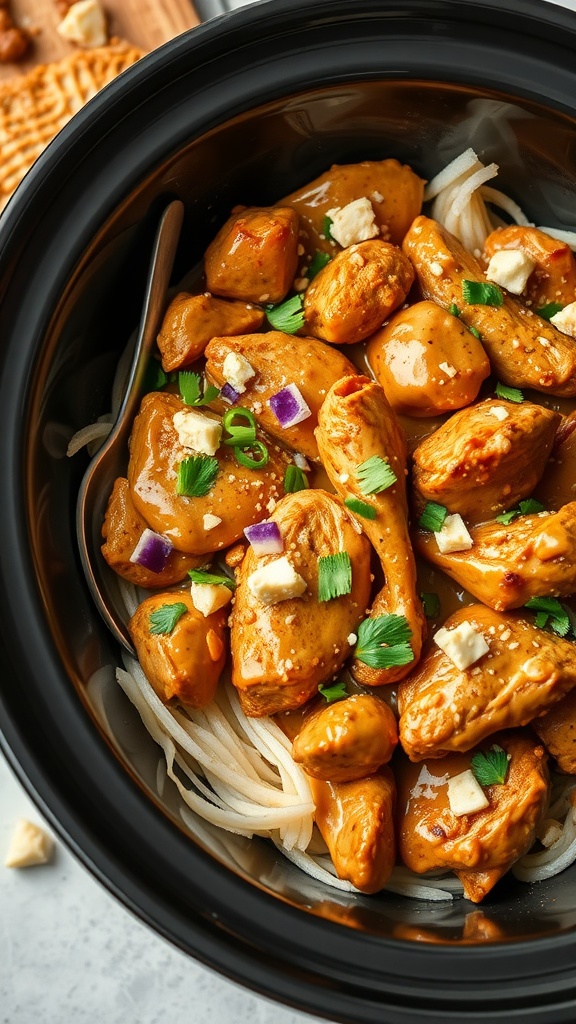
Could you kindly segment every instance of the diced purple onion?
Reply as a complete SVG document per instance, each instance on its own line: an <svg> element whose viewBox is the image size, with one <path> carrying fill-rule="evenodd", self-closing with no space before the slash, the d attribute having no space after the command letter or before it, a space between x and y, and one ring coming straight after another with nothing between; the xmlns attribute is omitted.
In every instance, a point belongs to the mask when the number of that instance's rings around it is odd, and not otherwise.
<svg viewBox="0 0 576 1024"><path fill-rule="evenodd" d="M252 547L257 556L280 553L284 550L284 542L277 524L272 521L263 521L244 529L244 533Z"/></svg>
<svg viewBox="0 0 576 1024"><path fill-rule="evenodd" d="M287 428L295 425L303 421L312 415L311 411L298 388L295 384L290 384L274 395L269 400L269 405L282 427Z"/></svg>
<svg viewBox="0 0 576 1024"><path fill-rule="evenodd" d="M231 404L235 404L238 400L240 396L238 392L234 389L230 383L226 382L221 389L220 393L220 397L227 401Z"/></svg>
<svg viewBox="0 0 576 1024"><path fill-rule="evenodd" d="M162 573L174 546L169 539L147 528L143 532L130 558L131 562L136 563L154 573Z"/></svg>

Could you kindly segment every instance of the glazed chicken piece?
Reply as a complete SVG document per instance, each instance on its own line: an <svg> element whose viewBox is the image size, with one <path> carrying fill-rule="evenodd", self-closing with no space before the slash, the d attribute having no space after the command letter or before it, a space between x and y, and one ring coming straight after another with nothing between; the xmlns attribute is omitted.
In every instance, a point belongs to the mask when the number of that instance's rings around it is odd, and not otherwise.
<svg viewBox="0 0 576 1024"><path fill-rule="evenodd" d="M532 723L534 730L561 770L568 774L576 774L576 690L572 690L558 702L543 716Z"/></svg>
<svg viewBox="0 0 576 1024"><path fill-rule="evenodd" d="M148 525L136 509L132 500L127 479L118 477L115 482L107 507L102 533L104 540L101 550L106 561L116 573L136 586L147 588L168 587L186 578L189 569L197 568L206 561L205 556L195 556L174 550L169 555L164 569L160 572L155 572L129 560Z"/></svg>
<svg viewBox="0 0 576 1024"><path fill-rule="evenodd" d="M479 331L482 343L490 360L493 372L503 383L517 387L529 387L541 392L567 397L576 396L576 340L561 332L508 294L504 294L502 306L467 304L463 297L463 281L486 282L486 278L477 260L467 252L454 236L435 221L425 217L417 217L404 240L403 249L413 264L424 296L434 300L448 310L453 303L458 308L461 321Z"/></svg>
<svg viewBox="0 0 576 1024"><path fill-rule="evenodd" d="M523 726L545 713L576 685L576 652L573 644L549 632L537 628L519 614L501 614L481 605L473 605L459 610L447 619L443 629L434 635L445 647L447 639L451 656L434 643L413 673L401 683L398 694L400 743L412 761L442 757L448 752L467 751L498 730ZM473 644L473 653L483 650L466 668L458 668L464 662L469 644Z"/></svg>
<svg viewBox="0 0 576 1024"><path fill-rule="evenodd" d="M206 250L204 265L208 291L224 297L258 303L280 303L293 284L298 262L298 215L292 208L278 206L269 208L241 208L233 212Z"/></svg>
<svg viewBox="0 0 576 1024"><path fill-rule="evenodd" d="M499 611L522 607L530 598L546 596L564 597L576 592L576 502L572 502L555 513L543 513L520 516L507 525L492 521L469 529L472 545L470 550L441 554L434 533L414 532L414 548L430 562L442 570L480 601Z"/></svg>
<svg viewBox="0 0 576 1024"><path fill-rule="evenodd" d="M450 513L458 513L470 522L475 523L487 520L512 507L532 493L543 472L553 445L556 430L561 418L558 413L538 405L526 402L518 403L488 399L454 414L437 430L418 445L413 456L413 479L415 506L419 515L428 500L446 506Z"/></svg>
<svg viewBox="0 0 576 1024"><path fill-rule="evenodd" d="M171 301L165 314L157 340L158 347L162 357L162 366L166 373L189 366L202 355L209 341L216 336L243 334L258 330L264 321L264 312L250 303L238 301L227 301L205 293L197 295L181 292Z"/></svg>
<svg viewBox="0 0 576 1024"><path fill-rule="evenodd" d="M293 207L297 211L300 221L300 239L310 260L316 250L332 254L340 248L325 234L325 218L332 209L344 209L352 202L368 198L373 208L375 226L381 239L399 245L415 217L420 213L423 196L424 182L407 166L394 159L381 161L364 161L360 163L344 165L333 165L330 170L282 200L282 205ZM306 276L304 264L301 276Z"/></svg>
<svg viewBox="0 0 576 1024"><path fill-rule="evenodd" d="M444 868L454 870L463 884L465 897L479 903L497 881L533 845L538 825L548 805L549 785L545 751L528 732L499 732L469 754L454 753L436 761L412 764L406 759L398 760L396 773L398 789L398 844L400 856L408 868L418 873ZM470 769L472 753L488 751L494 745L499 746L509 758L505 782L482 787L489 806L471 813L456 814L450 807L448 781Z"/></svg>
<svg viewBox="0 0 576 1024"><path fill-rule="evenodd" d="M565 417L557 431L552 452L540 481L534 492L533 497L540 501L548 510L557 510L576 499L576 411Z"/></svg>
<svg viewBox="0 0 576 1024"><path fill-rule="evenodd" d="M371 775L391 759L398 740L396 719L390 707L377 697L365 694L354 694L345 699L326 706L307 717L293 744L292 755L294 760L302 766L308 775L321 780L335 782L348 782Z"/></svg>
<svg viewBox="0 0 576 1024"><path fill-rule="evenodd" d="M339 253L316 275L304 294L305 329L310 334L332 344L354 344L367 338L376 331L395 309L403 303L414 280L414 271L409 261L397 246L378 240L371 240L352 245Z"/></svg>
<svg viewBox="0 0 576 1024"><path fill-rule="evenodd" d="M354 376L338 381L330 390L320 411L316 435L322 462L333 486L343 499L371 507L373 518L359 515L358 520L377 552L385 577L384 586L374 599L370 613L371 619L390 613L405 617L412 633L410 642L415 662L419 658L426 627L421 604L416 587L416 568L408 530L406 486L406 449L402 431L380 385L363 376ZM372 458L387 462L396 476L396 483L376 493L366 493L357 474L358 468ZM412 664L387 668L372 668L356 658L352 668L354 677L364 685L380 685L401 679L411 670Z"/></svg>
<svg viewBox="0 0 576 1024"><path fill-rule="evenodd" d="M314 434L319 409L328 390L335 381L346 375L356 374L355 367L342 353L316 339L293 336L276 331L266 333L214 338L206 348L206 372L208 380L221 387L225 383L224 364L229 353L237 354L247 360L255 375L247 380L239 403L253 412L263 429L282 443L312 459L319 460L318 449ZM282 427L269 405L270 398L291 384L295 384L311 412L310 416L291 427Z"/></svg>
<svg viewBox="0 0 576 1024"><path fill-rule="evenodd" d="M490 364L481 344L457 318L432 301L422 301L396 312L388 323L370 338L367 348L369 362L392 407L396 412L418 417L433 416L469 405L476 397L483 381L490 373Z"/></svg>
<svg viewBox="0 0 576 1024"><path fill-rule="evenodd" d="M205 707L213 700L219 678L226 660L225 635L226 631L227 609L223 608L206 617L194 607L188 590L155 594L141 603L129 622L129 631L142 669L159 697L165 703L179 703L196 708ZM183 613L169 632L156 633L158 614L178 604L185 606Z"/></svg>
<svg viewBox="0 0 576 1024"><path fill-rule="evenodd" d="M231 447L221 443L214 456L218 463L218 472L207 493L199 496L189 496L177 493L178 466L187 458L192 458L198 453L181 444L173 416L191 409L174 395L166 392L153 392L144 396L132 429L128 475L131 495L135 508L153 530L168 537L177 549L188 554L206 554L225 548L242 536L244 528L262 519L266 512L281 495L281 484L290 458L268 439L269 462L261 469L252 469L239 465ZM214 414L206 412L208 419L220 421ZM213 518L221 521L214 525Z"/></svg>
<svg viewBox="0 0 576 1024"><path fill-rule="evenodd" d="M487 263L496 252L503 250L519 251L531 259L535 265L523 293L534 310L551 303L563 306L576 301L576 260L568 244L553 238L537 228L529 226L511 225L494 231L486 238L484 254Z"/></svg>
<svg viewBox="0 0 576 1024"><path fill-rule="evenodd" d="M237 589L231 618L232 682L237 689L243 710L247 715L258 717L300 706L316 694L320 683L332 679L343 665L351 650L350 636L364 615L370 592L370 545L340 501L325 491L309 489L286 495L278 504L269 519L278 525L284 544L284 554L256 556L251 545L237 571ZM331 600L320 601L318 594L319 558L347 551L351 565L351 592ZM288 571L284 559L289 561L289 570L297 576L293 584L282 582ZM266 578L266 589L261 584L263 571Z"/></svg>

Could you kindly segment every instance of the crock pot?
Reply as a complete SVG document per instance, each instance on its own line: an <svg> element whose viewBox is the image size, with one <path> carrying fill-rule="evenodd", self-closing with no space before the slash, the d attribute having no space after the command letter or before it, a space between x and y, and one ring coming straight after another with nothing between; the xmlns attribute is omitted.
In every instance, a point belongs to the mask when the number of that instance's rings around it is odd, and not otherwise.
<svg viewBox="0 0 576 1024"><path fill-rule="evenodd" d="M191 956L261 993L329 1019L357 1024L464 1021L562 1022L576 1019L576 867L538 887L503 882L480 909L459 899L448 905L416 902L390 894L368 897L328 891L281 859L267 843L218 833L205 824L186 830L168 796L159 798L151 765L155 749L121 692L105 686L94 695L94 680L107 680L120 657L93 607L81 573L74 535L74 500L87 459L64 456L71 432L105 412L117 357L137 323L155 224L166 200L177 195L186 203L186 220L173 280L193 265L235 202L268 204L335 163L396 156L427 178L469 145L501 166L498 186L512 195L535 222L576 228L576 14L537 0L304 0L267 0L192 30L143 59L82 110L35 164L0 221L0 459L3 497L0 504L1 642L0 720L3 750L42 812L81 860L128 908Z"/></svg>

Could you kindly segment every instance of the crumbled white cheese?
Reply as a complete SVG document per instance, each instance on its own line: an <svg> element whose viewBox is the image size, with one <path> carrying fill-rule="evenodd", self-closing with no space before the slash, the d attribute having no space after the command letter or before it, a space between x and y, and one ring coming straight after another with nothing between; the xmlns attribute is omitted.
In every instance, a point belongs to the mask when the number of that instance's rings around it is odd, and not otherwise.
<svg viewBox="0 0 576 1024"><path fill-rule="evenodd" d="M352 632L348 635L347 639L347 643L351 646L354 646L357 642L358 637L356 633Z"/></svg>
<svg viewBox="0 0 576 1024"><path fill-rule="evenodd" d="M384 199L383 195L378 191L374 190L369 197L373 202L382 203Z"/></svg>
<svg viewBox="0 0 576 1024"><path fill-rule="evenodd" d="M567 305L561 310L555 314L550 318L550 322L563 333L576 337L576 302L572 302Z"/></svg>
<svg viewBox="0 0 576 1024"><path fill-rule="evenodd" d="M179 411L173 415L173 423L178 435L179 443L184 447L189 448L198 453L213 456L220 445L222 430L221 424L217 419L213 419L202 413L192 409Z"/></svg>
<svg viewBox="0 0 576 1024"><path fill-rule="evenodd" d="M379 234L379 228L376 222L374 210L370 201L366 196L353 201L342 208L338 207L327 211L327 216L331 219L330 236L344 248L375 237Z"/></svg>
<svg viewBox="0 0 576 1024"><path fill-rule="evenodd" d="M306 589L306 582L295 570L285 555L255 570L247 580L248 589L259 601L266 605L272 605L288 599L300 597Z"/></svg>
<svg viewBox="0 0 576 1024"><path fill-rule="evenodd" d="M466 527L462 518L459 514L446 515L441 531L434 534L440 553L451 553L470 549L473 545L473 541Z"/></svg>
<svg viewBox="0 0 576 1024"><path fill-rule="evenodd" d="M230 588L222 584L192 583L190 589L193 606L205 617L220 609L230 602L232 595Z"/></svg>
<svg viewBox="0 0 576 1024"><path fill-rule="evenodd" d="M89 48L104 46L108 40L105 14L98 0L79 0L70 7L62 21L57 26L58 33L67 40Z"/></svg>
<svg viewBox="0 0 576 1024"><path fill-rule="evenodd" d="M489 647L483 635L477 632L469 622L463 621L457 627L450 629L443 627L437 631L433 638L436 644L462 672L477 661L489 651Z"/></svg>
<svg viewBox="0 0 576 1024"><path fill-rule="evenodd" d="M439 369L444 373L450 378L452 378L456 375L457 371L452 365L447 362L443 362L439 364Z"/></svg>
<svg viewBox="0 0 576 1024"><path fill-rule="evenodd" d="M437 277L441 277L443 273L443 269L442 265L437 261L433 261L429 263L429 268L432 274Z"/></svg>
<svg viewBox="0 0 576 1024"><path fill-rule="evenodd" d="M213 529L222 522L222 518L209 513L203 514L203 529L207 532Z"/></svg>
<svg viewBox="0 0 576 1024"><path fill-rule="evenodd" d="M450 809L454 815L459 816L475 813L488 807L489 803L485 793L470 769L469 769L449 779L447 784Z"/></svg>
<svg viewBox="0 0 576 1024"><path fill-rule="evenodd" d="M244 393L246 390L246 383L256 375L256 372L248 360L242 354L230 351L226 356L224 360L222 370L224 378L238 393Z"/></svg>
<svg viewBox="0 0 576 1024"><path fill-rule="evenodd" d="M16 824L4 863L6 867L15 868L29 867L46 863L50 858L53 846L52 838L39 826L21 818Z"/></svg>
<svg viewBox="0 0 576 1024"><path fill-rule="evenodd" d="M520 250L500 250L491 257L486 273L488 280L504 288L513 294L519 295L524 291L529 277L537 264L524 252Z"/></svg>
<svg viewBox="0 0 576 1024"><path fill-rule="evenodd" d="M487 409L487 414L491 415L501 422L508 418L509 414L507 410L502 406L492 406L488 411Z"/></svg>
<svg viewBox="0 0 576 1024"><path fill-rule="evenodd" d="M305 456L300 453L295 452L293 456L293 459L296 466L304 471L310 471L310 465Z"/></svg>

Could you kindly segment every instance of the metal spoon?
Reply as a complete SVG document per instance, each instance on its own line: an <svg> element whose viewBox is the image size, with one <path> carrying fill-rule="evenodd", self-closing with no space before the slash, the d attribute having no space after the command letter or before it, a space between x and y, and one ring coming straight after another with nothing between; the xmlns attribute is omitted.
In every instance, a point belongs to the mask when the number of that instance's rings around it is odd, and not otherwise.
<svg viewBox="0 0 576 1024"><path fill-rule="evenodd" d="M90 463L83 478L77 499L76 528L81 563L90 591L100 614L115 638L133 655L134 650L125 622L126 612L117 576L104 561L100 548L102 543L101 530L107 503L115 479L122 474L127 454L127 442L140 398L141 387L146 366L160 327L168 287L183 220L184 206L180 200L174 200L166 208L159 223L149 269L144 303L137 338L123 398L116 421L109 435Z"/></svg>

